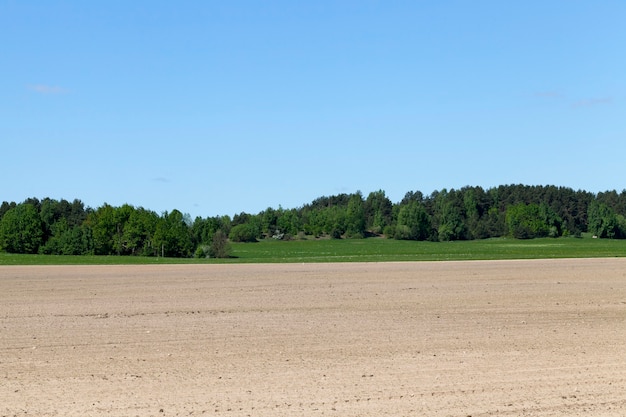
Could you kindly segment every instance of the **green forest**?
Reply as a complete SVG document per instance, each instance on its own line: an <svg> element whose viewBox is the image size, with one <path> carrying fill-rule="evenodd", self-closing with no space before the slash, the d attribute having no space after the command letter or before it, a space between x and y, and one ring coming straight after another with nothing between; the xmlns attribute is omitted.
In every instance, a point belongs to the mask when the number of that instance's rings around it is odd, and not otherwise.
<svg viewBox="0 0 626 417"><path fill-rule="evenodd" d="M403 240L438 241L471 240L505 236L518 239L529 239L541 237L578 237L587 232L598 238L626 239L626 190L595 193L554 186L504 185L492 188L473 187L436 191L427 196L418 191L409 191L400 202L393 203L381 189L365 196L360 192L320 197L298 208L268 208L256 214L245 213L194 219L176 209L158 214L148 209L127 204L117 207L105 204L97 208L86 207L78 198L72 201L30 198L20 203L4 201L0 207L0 251L24 254L156 256L161 257L209 257L224 258L230 256L229 242L253 242L263 239L287 240L328 238L333 239L362 239L374 237Z"/></svg>

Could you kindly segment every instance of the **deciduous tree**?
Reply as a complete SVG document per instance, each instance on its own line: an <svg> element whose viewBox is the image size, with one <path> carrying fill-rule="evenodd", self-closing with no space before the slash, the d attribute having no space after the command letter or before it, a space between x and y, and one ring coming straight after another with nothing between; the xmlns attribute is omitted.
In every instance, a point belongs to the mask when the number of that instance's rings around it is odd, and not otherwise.
<svg viewBox="0 0 626 417"><path fill-rule="evenodd" d="M42 236L43 236L42 223L38 211L32 204L26 203L22 203L8 210L4 215L0 221L0 248L11 253L26 253L30 254L37 253L41 244L43 243Z"/></svg>

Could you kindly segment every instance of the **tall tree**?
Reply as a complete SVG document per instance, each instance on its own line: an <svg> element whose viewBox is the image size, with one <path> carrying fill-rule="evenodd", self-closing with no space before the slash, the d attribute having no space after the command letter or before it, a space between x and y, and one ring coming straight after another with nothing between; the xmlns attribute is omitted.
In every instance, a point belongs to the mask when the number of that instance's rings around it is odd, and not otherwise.
<svg viewBox="0 0 626 417"><path fill-rule="evenodd" d="M42 236L43 237L42 223L37 209L31 203L22 203L7 211L0 221L0 249L4 250L11 253L23 253L30 254L37 253L41 244L43 243Z"/></svg>
<svg viewBox="0 0 626 417"><path fill-rule="evenodd" d="M154 212L140 207L131 211L127 221L124 222L123 231L121 238L121 245L125 254L136 255L149 255L154 254L153 244L152 239L156 231L156 226L159 220L158 215Z"/></svg>
<svg viewBox="0 0 626 417"><path fill-rule="evenodd" d="M507 207L506 214L506 222L510 236L520 239L525 239L550 236L555 237L560 236L561 220L546 204L528 204L521 203Z"/></svg>
<svg viewBox="0 0 626 417"><path fill-rule="evenodd" d="M346 211L346 232L345 230L346 237L353 238L363 238L365 234L365 213L362 195L359 191L358 193L352 195L348 203Z"/></svg>
<svg viewBox="0 0 626 417"><path fill-rule="evenodd" d="M620 237L620 233L618 219L615 213L607 204L596 201L594 201L589 205L588 214L588 230L596 236L600 238L611 238Z"/></svg>
<svg viewBox="0 0 626 417"><path fill-rule="evenodd" d="M346 231L346 211L344 207L336 206L331 206L323 209L323 218L325 221L324 229L324 233L330 236L334 239L340 239Z"/></svg>
<svg viewBox="0 0 626 417"><path fill-rule="evenodd" d="M384 190L380 190L375 192L371 192L365 201L364 206L366 221L366 228L375 233L382 233L387 226L391 224L392 220L392 214L393 204L386 196Z"/></svg>
<svg viewBox="0 0 626 417"><path fill-rule="evenodd" d="M192 249L191 232L185 221L183 214L179 211L175 209L170 213L164 213L157 223L154 238L154 246L158 254L168 257L190 257L192 254Z"/></svg>
<svg viewBox="0 0 626 417"><path fill-rule="evenodd" d="M284 210L280 209L277 213L278 217L276 221L276 229L280 231L280 233L285 234L291 236L295 236L302 228L300 217L297 210L294 209Z"/></svg>
<svg viewBox="0 0 626 417"><path fill-rule="evenodd" d="M115 241L117 233L117 225L115 215L115 208L107 203L105 203L93 212L89 214L86 221L86 225L90 228L93 239L94 247L94 253L97 255L110 255L114 253Z"/></svg>
<svg viewBox="0 0 626 417"><path fill-rule="evenodd" d="M451 202L448 202L444 204L440 213L440 223L437 231L439 240L442 241L447 241L464 239L465 225L460 209Z"/></svg>
<svg viewBox="0 0 626 417"><path fill-rule="evenodd" d="M431 221L425 209L422 204L415 200L401 206L399 213L394 237L397 239L406 240L426 240L430 234L430 227Z"/></svg>

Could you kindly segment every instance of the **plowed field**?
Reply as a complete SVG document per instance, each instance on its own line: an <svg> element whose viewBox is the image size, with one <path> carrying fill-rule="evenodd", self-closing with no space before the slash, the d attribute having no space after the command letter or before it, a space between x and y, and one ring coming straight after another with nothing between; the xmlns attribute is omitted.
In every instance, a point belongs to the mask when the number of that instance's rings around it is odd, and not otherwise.
<svg viewBox="0 0 626 417"><path fill-rule="evenodd" d="M561 260L335 264L0 267L0 416L384 416L626 416L626 258Z"/></svg>

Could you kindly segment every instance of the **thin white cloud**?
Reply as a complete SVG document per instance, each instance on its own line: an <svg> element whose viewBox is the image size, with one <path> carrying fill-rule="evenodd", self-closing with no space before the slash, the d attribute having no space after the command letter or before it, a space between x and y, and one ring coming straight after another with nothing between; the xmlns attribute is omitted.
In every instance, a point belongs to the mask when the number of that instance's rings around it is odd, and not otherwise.
<svg viewBox="0 0 626 417"><path fill-rule="evenodd" d="M54 86L42 84L36 84L32 85L27 85L29 90L40 94L44 94L48 95L53 94L62 94L67 92L68 90L64 88L58 86Z"/></svg>
<svg viewBox="0 0 626 417"><path fill-rule="evenodd" d="M170 181L168 178L162 177L155 177L157 178L153 178L153 180L154 182L167 183Z"/></svg>
<svg viewBox="0 0 626 417"><path fill-rule="evenodd" d="M607 97L603 98L594 98L579 100L573 103L572 102L572 107L576 108L585 107L590 107L600 105L610 104L614 103L612 97Z"/></svg>

